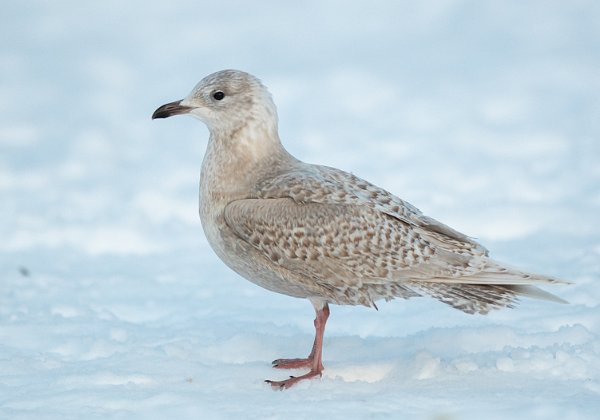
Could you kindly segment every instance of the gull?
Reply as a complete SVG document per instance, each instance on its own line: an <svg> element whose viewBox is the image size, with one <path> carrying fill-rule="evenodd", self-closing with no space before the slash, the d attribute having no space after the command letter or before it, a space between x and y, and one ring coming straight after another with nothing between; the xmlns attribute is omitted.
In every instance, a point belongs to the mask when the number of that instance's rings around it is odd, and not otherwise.
<svg viewBox="0 0 600 420"><path fill-rule="evenodd" d="M559 279L521 271L491 259L487 250L475 240L428 216L406 201L350 173L331 167L304 163L287 152L279 139L276 107L269 92L258 78L239 70L223 70L203 78L184 99L160 106L152 115L152 119L188 114L199 119L207 125L210 135L201 170L199 214L205 235L213 250L224 263L244 278L270 291L310 300L316 312L314 344L308 357L297 359L276 359L272 366L281 369L308 369L308 373L279 381L266 381L275 389L287 389L302 380L323 376L322 351L325 325L330 313L328 304L376 306L376 301L427 295L464 312L486 314L491 310L515 306L519 297L523 296L567 303L561 299L534 286L540 284L569 283Z"/></svg>

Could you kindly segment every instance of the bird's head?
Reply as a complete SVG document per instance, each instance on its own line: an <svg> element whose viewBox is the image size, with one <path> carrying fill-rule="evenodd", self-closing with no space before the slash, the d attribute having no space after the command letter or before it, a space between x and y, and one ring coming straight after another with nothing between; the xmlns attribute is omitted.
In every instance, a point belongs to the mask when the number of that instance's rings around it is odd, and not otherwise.
<svg viewBox="0 0 600 420"><path fill-rule="evenodd" d="M169 117L174 115L189 114L203 121L208 127L212 134L230 135L249 125L265 125L267 130L277 130L277 115L276 108L269 92L259 79L247 73L236 70L224 70L212 74L202 79L184 99L163 105L153 113L152 119Z"/></svg>

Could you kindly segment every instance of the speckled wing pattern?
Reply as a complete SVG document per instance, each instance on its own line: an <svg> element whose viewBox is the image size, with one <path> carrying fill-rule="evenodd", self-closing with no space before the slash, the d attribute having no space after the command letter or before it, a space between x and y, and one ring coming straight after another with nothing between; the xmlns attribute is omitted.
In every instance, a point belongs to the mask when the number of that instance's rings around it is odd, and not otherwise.
<svg viewBox="0 0 600 420"><path fill-rule="evenodd" d="M560 282L553 279L506 268L489 259L487 250L471 238L423 214L415 207L395 196L351 174L329 167L304 164L258 184L251 198L232 202L225 208L225 220L234 232L274 263L285 269L313 280L320 297L334 303L373 306L377 299L408 298L426 294L468 313L486 313L490 310L514 305L519 294L555 300L559 299L528 284L539 282Z"/></svg>

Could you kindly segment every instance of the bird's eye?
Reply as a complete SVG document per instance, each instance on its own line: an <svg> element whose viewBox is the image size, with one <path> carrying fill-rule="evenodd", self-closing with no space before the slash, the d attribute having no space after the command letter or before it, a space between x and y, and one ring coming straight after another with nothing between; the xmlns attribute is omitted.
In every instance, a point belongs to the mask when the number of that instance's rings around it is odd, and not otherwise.
<svg viewBox="0 0 600 420"><path fill-rule="evenodd" d="M212 97L216 100L222 100L225 96L225 94L221 91L215 91L212 95Z"/></svg>

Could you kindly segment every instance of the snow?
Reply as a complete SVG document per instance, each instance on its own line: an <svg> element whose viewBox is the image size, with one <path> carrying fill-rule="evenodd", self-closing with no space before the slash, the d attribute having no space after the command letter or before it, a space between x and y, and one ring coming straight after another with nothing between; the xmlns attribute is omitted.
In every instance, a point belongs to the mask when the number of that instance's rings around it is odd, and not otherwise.
<svg viewBox="0 0 600 420"><path fill-rule="evenodd" d="M7 2L0 17L0 321L0 419L79 418L258 418L551 419L594 419L600 411L600 161L600 27L599 2L444 1L353 3L334 1L282 2L112 1ZM569 306L525 299L517 309L472 317L427 298L378 304L379 310L333 306L325 337L324 376L284 392L273 392L262 380L284 378L287 373L269 367L274 358L305 356L313 341L313 312L310 303L264 291L230 272L208 248L197 217L197 182L208 130L198 122L186 117L152 122L149 117L157 106L182 97L205 75L222 68L238 68L258 75L270 88L279 107L281 136L290 151L304 160L344 168L394 192L430 215L481 240L496 258L516 266L572 280L573 286L545 288L569 301Z"/></svg>

